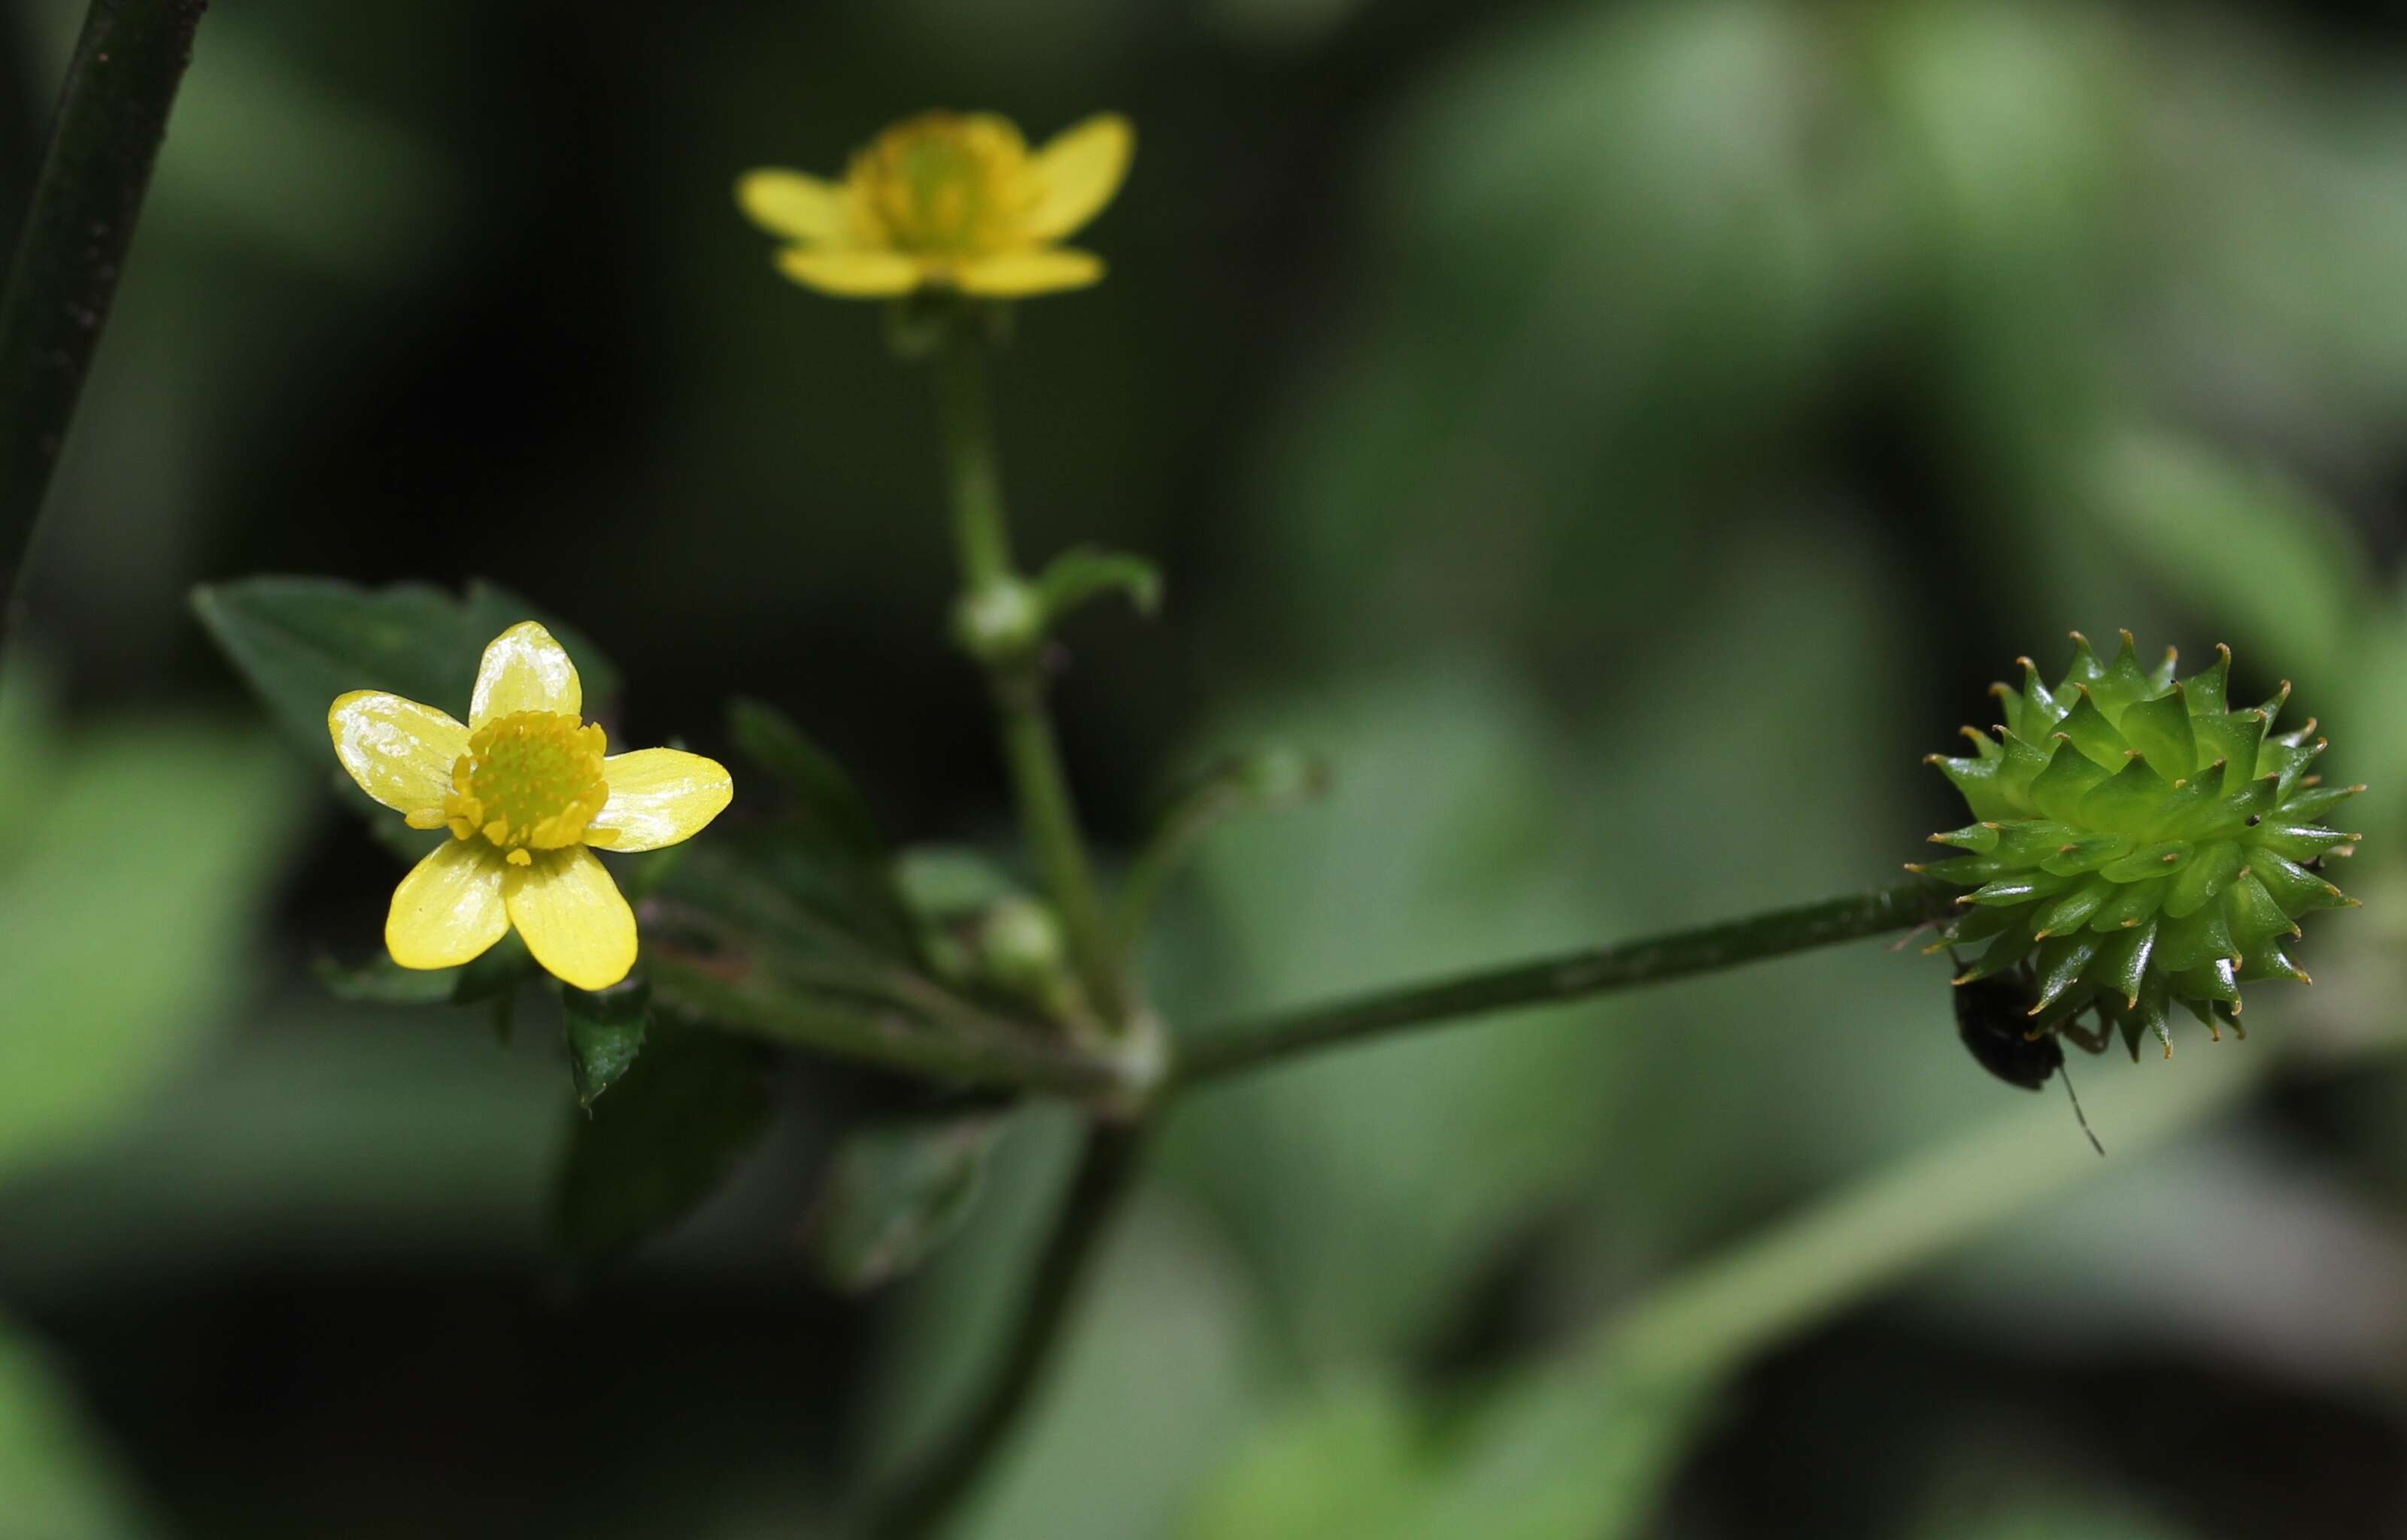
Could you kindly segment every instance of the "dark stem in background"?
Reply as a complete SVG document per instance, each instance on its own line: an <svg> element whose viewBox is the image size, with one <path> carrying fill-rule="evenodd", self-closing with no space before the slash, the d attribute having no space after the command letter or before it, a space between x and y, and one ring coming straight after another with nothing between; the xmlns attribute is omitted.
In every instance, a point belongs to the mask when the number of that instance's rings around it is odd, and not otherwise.
<svg viewBox="0 0 2407 1540"><path fill-rule="evenodd" d="M1953 913L1959 890L1916 881L1891 888L1401 989L1197 1033L1181 1044L1173 1086L1179 1088L1358 1038L1518 1008L1556 1003L1626 987L1682 977L1923 924Z"/></svg>
<svg viewBox="0 0 2407 1540"><path fill-rule="evenodd" d="M1007 1445L1019 1419L1044 1385L1090 1266L1137 1170L1146 1132L1139 1126L1093 1123L1067 1198L1033 1277L1008 1357L983 1397L930 1462L913 1476L875 1527L880 1540L916 1540L934 1532L972 1491Z"/></svg>
<svg viewBox="0 0 2407 1540"><path fill-rule="evenodd" d="M193 35L207 0L93 0L75 50L46 153L0 304L0 646L14 629L23 561L120 276L176 92L190 59Z"/></svg>

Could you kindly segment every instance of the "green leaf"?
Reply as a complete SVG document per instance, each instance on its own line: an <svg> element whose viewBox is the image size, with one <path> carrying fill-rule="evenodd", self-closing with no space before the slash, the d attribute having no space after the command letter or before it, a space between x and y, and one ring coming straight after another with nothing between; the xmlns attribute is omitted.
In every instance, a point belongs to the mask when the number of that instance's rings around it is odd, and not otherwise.
<svg viewBox="0 0 2407 1540"><path fill-rule="evenodd" d="M830 1284L847 1293L866 1293L915 1269L951 1237L966 1218L983 1186L990 1152L1006 1123L1006 1116L991 1109L965 1115L917 1118L858 1129L845 1138L834 1153L810 1234L810 1252Z"/></svg>
<svg viewBox="0 0 2407 1540"><path fill-rule="evenodd" d="M313 961L312 971L329 993L340 999L363 1003L406 1005L438 1005L450 1003L461 969L406 969L394 963L389 954L380 953L357 967L345 966L332 956L320 954Z"/></svg>
<svg viewBox="0 0 2407 1540"><path fill-rule="evenodd" d="M1048 628L1098 597L1116 591L1124 592L1139 614L1150 617L1159 608L1161 592L1161 574L1151 561L1132 555L1081 546L1056 556L1035 581Z"/></svg>
<svg viewBox="0 0 2407 1540"><path fill-rule="evenodd" d="M847 772L783 713L759 700L739 697L729 702L730 733L739 753L780 782L793 797L792 817L805 829L826 840L833 848L862 860L883 859L887 847L867 802Z"/></svg>
<svg viewBox="0 0 2407 1540"><path fill-rule="evenodd" d="M502 587L473 580L462 599L420 584L369 589L332 579L266 576L195 587L192 602L201 622L258 695L284 735L314 757L327 753L326 713L334 699L348 691L365 688L389 690L463 718L484 647L510 625L531 617L543 621L568 651L579 669L589 715L599 715L618 692L618 674L606 658L579 634Z"/></svg>
<svg viewBox="0 0 2407 1540"><path fill-rule="evenodd" d="M650 1018L650 984L637 977L603 992L589 992L570 986L563 986L564 1034L579 1106L590 1111L596 1100L631 1068L643 1048Z"/></svg>
<svg viewBox="0 0 2407 1540"><path fill-rule="evenodd" d="M577 1120L556 1193L553 1215L555 1239L563 1250L578 1261L594 1262L620 1253L683 1219L712 1194L769 1126L771 1105L762 1074L762 1052L752 1043L703 1028L670 1029L663 1023L638 1061L620 1077L611 1095Z"/></svg>

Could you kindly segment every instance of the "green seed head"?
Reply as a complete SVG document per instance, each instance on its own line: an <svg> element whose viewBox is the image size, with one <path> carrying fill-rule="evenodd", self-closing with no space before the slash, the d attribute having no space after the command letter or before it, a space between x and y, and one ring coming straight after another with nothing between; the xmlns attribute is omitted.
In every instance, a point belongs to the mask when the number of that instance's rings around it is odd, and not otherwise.
<svg viewBox="0 0 2407 1540"><path fill-rule="evenodd" d="M2326 746L2313 720L2278 737L2272 730L2290 686L2261 705L2231 710L2227 699L2229 650L2191 678L2176 681L2174 653L2144 670L2128 630L2113 661L2102 663L2079 632L2070 672L2051 689L2026 657L2023 686L1993 685L2005 720L1991 735L1966 727L1975 752L1967 757L1929 756L1962 792L1977 822L1930 838L1969 854L1913 869L1972 888L1942 932L1944 945L1984 947L1958 983L2028 967L2039 985L2033 1027L2050 1030L2091 1007L2118 1028L2134 1055L2144 1032L2170 1045L2168 1010L2178 1000L2213 1030L2217 1019L2237 1025L2242 982L2265 977L2307 981L2286 949L2308 910L2355 905L2322 873L2326 858L2352 855L2357 837L2323 826L2324 814L2362 786L2326 788L2310 769Z"/></svg>

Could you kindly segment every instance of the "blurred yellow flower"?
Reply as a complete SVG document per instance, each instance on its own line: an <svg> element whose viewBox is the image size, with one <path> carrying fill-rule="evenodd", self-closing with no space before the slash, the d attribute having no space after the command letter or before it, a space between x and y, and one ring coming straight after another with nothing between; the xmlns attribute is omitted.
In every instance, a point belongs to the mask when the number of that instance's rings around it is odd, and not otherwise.
<svg viewBox="0 0 2407 1540"><path fill-rule="evenodd" d="M1088 222L1108 204L1125 178L1134 136L1128 120L1111 113L1090 117L1030 152L1017 126L1000 116L936 111L897 123L855 155L841 185L783 168L754 170L737 181L737 203L756 224L794 243L776 253L777 266L795 282L838 297L894 297L933 286L981 297L1012 298L1084 287L1102 277L1104 263L1092 253L1054 245Z"/></svg>
<svg viewBox="0 0 2407 1540"><path fill-rule="evenodd" d="M386 692L354 690L334 700L327 721L337 758L364 791L420 829L449 828L452 837L409 871L394 894L386 926L386 945L400 967L430 970L467 963L516 926L538 964L573 986L598 991L626 978L638 951L634 915L590 846L637 853L680 842L704 828L731 801L733 778L721 765L701 756L662 747L606 756L604 728L581 721L581 685L569 656L540 624L528 620L509 629L487 646L474 686L466 727L434 708Z"/></svg>

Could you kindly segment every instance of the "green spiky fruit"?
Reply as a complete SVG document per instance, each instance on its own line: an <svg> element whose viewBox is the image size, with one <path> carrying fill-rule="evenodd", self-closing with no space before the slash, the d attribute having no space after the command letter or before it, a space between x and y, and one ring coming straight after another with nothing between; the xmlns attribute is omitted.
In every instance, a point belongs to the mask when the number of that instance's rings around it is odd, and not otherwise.
<svg viewBox="0 0 2407 1540"><path fill-rule="evenodd" d="M1942 933L1941 946L1986 945L1957 982L2026 969L2035 987L2034 1030L2062 1030L2099 1047L2110 1024L2136 1055L2143 1034L2154 1034L2171 1053L2168 1011L2179 1001L2213 1031L2218 1019L2237 1026L2243 982L2264 978L2307 980L2286 948L2307 911L2355 904L2321 873L2325 858L2350 855L2358 837L2324 827L2324 814L2363 786L2324 787L2309 769L2326 746L2313 722L2276 737L2272 729L2290 685L2259 707L2229 708L2228 647L2208 669L2178 682L2172 650L2152 671L2139 665L2129 631L2112 662L2102 662L2078 632L2072 669L2053 689L2026 657L2022 688L1994 685L2005 719L1992 736L1966 727L1976 752L1969 757L1929 756L1962 792L1977 822L1930 838L1969 854L1912 869L1973 888ZM2072 1024L2082 1010L2095 1009L2101 1025L2091 1038Z"/></svg>

